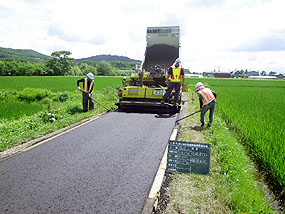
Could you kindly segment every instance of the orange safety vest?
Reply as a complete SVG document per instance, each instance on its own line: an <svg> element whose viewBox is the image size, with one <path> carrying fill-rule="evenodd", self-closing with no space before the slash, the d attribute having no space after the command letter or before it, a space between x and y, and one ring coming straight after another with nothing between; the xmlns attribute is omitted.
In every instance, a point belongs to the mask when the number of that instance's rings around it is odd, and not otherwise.
<svg viewBox="0 0 285 214"><path fill-rule="evenodd" d="M172 76L170 80L170 82L180 82L182 81L181 72L182 68L181 67L177 67L177 69L175 66L171 66L172 68Z"/></svg>
<svg viewBox="0 0 285 214"><path fill-rule="evenodd" d="M207 105L208 104L214 100L215 100L215 97L212 92L209 88L205 88L197 92L202 96L203 100L203 105Z"/></svg>
<svg viewBox="0 0 285 214"><path fill-rule="evenodd" d="M88 80L86 77L84 80L83 89L82 90L87 93L90 93L90 91L94 83L94 80L92 80L89 86L89 89L88 86Z"/></svg>

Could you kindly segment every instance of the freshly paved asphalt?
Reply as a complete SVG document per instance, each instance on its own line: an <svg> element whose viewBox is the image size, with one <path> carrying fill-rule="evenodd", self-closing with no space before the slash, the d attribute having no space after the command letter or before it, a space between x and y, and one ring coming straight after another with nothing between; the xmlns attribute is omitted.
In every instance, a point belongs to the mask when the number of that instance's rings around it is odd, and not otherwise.
<svg viewBox="0 0 285 214"><path fill-rule="evenodd" d="M152 183L175 122L176 116L168 117L159 117L155 114L148 114L113 112L104 115L100 118L31 149L0 162L0 213L117 213L133 213L140 213L147 197Z"/></svg>

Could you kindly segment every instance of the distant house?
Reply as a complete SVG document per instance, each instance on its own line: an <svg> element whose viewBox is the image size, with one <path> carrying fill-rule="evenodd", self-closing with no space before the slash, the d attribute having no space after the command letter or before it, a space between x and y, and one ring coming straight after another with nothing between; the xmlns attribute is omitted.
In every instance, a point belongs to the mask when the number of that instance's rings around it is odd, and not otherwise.
<svg viewBox="0 0 285 214"><path fill-rule="evenodd" d="M203 72L203 77L214 77L214 73L216 72Z"/></svg>
<svg viewBox="0 0 285 214"><path fill-rule="evenodd" d="M214 75L215 78L231 78L231 73L229 72L215 72Z"/></svg>
<svg viewBox="0 0 285 214"><path fill-rule="evenodd" d="M280 73L278 74L272 75L279 79L283 79L284 77L284 75Z"/></svg>

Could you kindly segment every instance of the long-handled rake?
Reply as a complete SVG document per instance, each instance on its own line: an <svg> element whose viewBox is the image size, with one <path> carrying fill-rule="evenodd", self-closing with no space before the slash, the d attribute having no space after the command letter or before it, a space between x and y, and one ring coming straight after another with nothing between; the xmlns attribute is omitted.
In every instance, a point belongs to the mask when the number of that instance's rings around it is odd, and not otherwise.
<svg viewBox="0 0 285 214"><path fill-rule="evenodd" d="M88 93L88 95L91 99L101 106L105 108L108 112L112 110L110 109L109 109L95 99L94 99L90 93ZM88 92L86 92L81 89L79 90L83 92L83 93L87 93Z"/></svg>
<svg viewBox="0 0 285 214"><path fill-rule="evenodd" d="M182 120L193 115L202 111L203 110L200 110L196 111L188 115L177 120L176 121L176 125L177 123L177 122Z"/></svg>

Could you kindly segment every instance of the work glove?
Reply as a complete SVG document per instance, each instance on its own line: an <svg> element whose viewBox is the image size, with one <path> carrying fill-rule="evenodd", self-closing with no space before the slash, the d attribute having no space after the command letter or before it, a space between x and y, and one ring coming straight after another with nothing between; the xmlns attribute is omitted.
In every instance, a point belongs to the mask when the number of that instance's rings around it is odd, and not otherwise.
<svg viewBox="0 0 285 214"><path fill-rule="evenodd" d="M79 87L76 88L79 90L81 90L81 88Z"/></svg>

